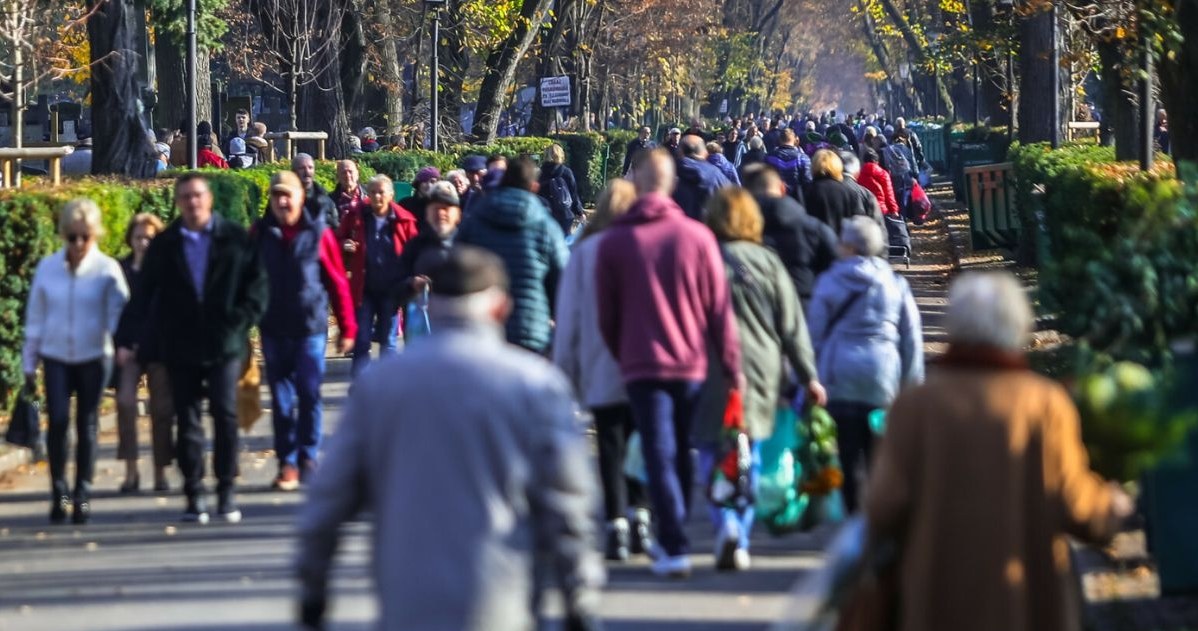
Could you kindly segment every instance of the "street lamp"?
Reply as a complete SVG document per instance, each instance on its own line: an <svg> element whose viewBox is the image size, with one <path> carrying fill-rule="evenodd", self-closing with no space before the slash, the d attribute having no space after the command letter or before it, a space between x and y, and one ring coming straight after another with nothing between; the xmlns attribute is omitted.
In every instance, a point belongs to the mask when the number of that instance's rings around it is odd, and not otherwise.
<svg viewBox="0 0 1198 631"><path fill-rule="evenodd" d="M906 60L900 62L899 67L899 75L902 82L901 86L903 98L899 104L899 109L904 115L909 114L905 109L905 102L908 95L907 90L907 82L911 76L910 65Z"/></svg>
<svg viewBox="0 0 1198 631"><path fill-rule="evenodd" d="M186 44L187 48L186 58L188 76L186 118L188 122L188 131L187 158L189 168L193 169L197 168L198 162L197 113L197 51L196 28L196 0L187 0Z"/></svg>
<svg viewBox="0 0 1198 631"><path fill-rule="evenodd" d="M939 117L940 113L939 109L940 103L940 84L938 54L939 42L942 36L937 28L933 27L927 34L931 56L931 60L933 67L933 117Z"/></svg>
<svg viewBox="0 0 1198 631"><path fill-rule="evenodd" d="M426 9L432 11L430 86L430 149L434 152L439 152L439 36L439 21L441 8L445 6L447 0L424 0Z"/></svg>

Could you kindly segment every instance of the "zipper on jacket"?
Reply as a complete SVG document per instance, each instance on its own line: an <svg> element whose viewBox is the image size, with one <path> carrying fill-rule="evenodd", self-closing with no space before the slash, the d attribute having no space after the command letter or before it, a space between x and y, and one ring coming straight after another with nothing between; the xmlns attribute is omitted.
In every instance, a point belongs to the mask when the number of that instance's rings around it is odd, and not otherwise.
<svg viewBox="0 0 1198 631"><path fill-rule="evenodd" d="M74 319L74 314L76 283L76 270L71 270L68 263L68 273L70 277L69 283L68 300L68 307L67 336L68 346L67 361L73 362L75 358Z"/></svg>

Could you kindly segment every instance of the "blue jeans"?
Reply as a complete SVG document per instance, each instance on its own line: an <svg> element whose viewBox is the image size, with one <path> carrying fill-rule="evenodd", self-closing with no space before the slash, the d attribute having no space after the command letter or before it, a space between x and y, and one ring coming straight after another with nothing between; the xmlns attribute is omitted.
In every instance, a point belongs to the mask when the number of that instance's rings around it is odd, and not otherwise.
<svg viewBox="0 0 1198 631"><path fill-rule="evenodd" d="M694 481L690 445L691 427L702 383L688 381L639 380L626 384L635 423L641 436L651 499L657 527L659 543L670 556L686 555L689 550L689 540L683 531L690 505L690 491Z"/></svg>
<svg viewBox="0 0 1198 631"><path fill-rule="evenodd" d="M325 352L327 341L327 331L305 337L262 337L262 345L271 397L275 448L280 464L298 466L308 463L316 464L322 436L322 403L320 390L325 370Z"/></svg>
<svg viewBox="0 0 1198 631"><path fill-rule="evenodd" d="M372 342L378 342L380 346L380 357L396 353L398 341L399 306L392 297L366 291L355 316L359 327L355 342L351 369L354 377L369 365Z"/></svg>
<svg viewBox="0 0 1198 631"><path fill-rule="evenodd" d="M749 549L751 532L755 518L755 507L751 504L743 510L710 504L709 508L711 520L717 532L728 522L735 522L739 529L740 537L738 547L745 550ZM708 482L722 455L720 445L708 443L699 446L699 465L701 480ZM749 475L750 486L755 497L757 490L761 467L760 441L751 441L751 463Z"/></svg>

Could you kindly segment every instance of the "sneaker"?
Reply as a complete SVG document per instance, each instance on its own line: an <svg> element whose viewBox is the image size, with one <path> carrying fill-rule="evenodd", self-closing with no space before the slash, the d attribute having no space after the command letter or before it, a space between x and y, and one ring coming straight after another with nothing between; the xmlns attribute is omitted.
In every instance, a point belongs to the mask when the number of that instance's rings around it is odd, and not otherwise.
<svg viewBox="0 0 1198 631"><path fill-rule="evenodd" d="M748 571L751 567L751 559L748 549L738 548L734 554L734 566L737 571Z"/></svg>
<svg viewBox="0 0 1198 631"><path fill-rule="evenodd" d="M209 523L209 515L206 503L201 496L188 497L188 503L187 508L181 519L185 523L195 523L203 525Z"/></svg>
<svg viewBox="0 0 1198 631"><path fill-rule="evenodd" d="M238 507L231 491L221 494L218 505L218 517L227 523L234 524L239 523L242 519L242 513Z"/></svg>
<svg viewBox="0 0 1198 631"><path fill-rule="evenodd" d="M300 481L299 470L295 465L285 464L280 467L279 472L272 485L275 490L291 492L299 489Z"/></svg>
<svg viewBox="0 0 1198 631"><path fill-rule="evenodd" d="M654 575L661 577L680 579L687 578L691 575L691 562L689 557L685 555L677 556L667 556L663 555L652 563L651 569Z"/></svg>
<svg viewBox="0 0 1198 631"><path fill-rule="evenodd" d="M608 523L606 527L607 536L605 548L605 558L612 561L625 562L629 559L630 554L629 547L629 525L626 519L618 518Z"/></svg>
<svg viewBox="0 0 1198 631"><path fill-rule="evenodd" d="M717 534L714 553L717 571L728 571L736 569L735 562L735 555L739 550L739 526L731 521L727 521Z"/></svg>
<svg viewBox="0 0 1198 631"><path fill-rule="evenodd" d="M644 509L636 509L633 517L631 531L630 551L634 554L643 554L650 555L656 546L652 531L651 516L648 510Z"/></svg>

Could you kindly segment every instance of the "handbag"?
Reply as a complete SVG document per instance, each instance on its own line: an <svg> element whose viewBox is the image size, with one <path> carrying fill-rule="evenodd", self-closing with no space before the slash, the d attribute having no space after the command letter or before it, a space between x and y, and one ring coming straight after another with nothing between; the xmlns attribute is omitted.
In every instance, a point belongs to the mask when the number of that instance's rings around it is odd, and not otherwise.
<svg viewBox="0 0 1198 631"><path fill-rule="evenodd" d="M728 395L724 412L721 442L721 456L708 481L708 497L714 504L725 507L743 509L752 504L754 497L750 476L752 456L750 442L746 429L744 417L743 398L740 390L731 390Z"/></svg>
<svg viewBox="0 0 1198 631"><path fill-rule="evenodd" d="M253 358L253 352L247 343L247 356L243 363L242 373L237 384L236 393L236 402L239 428L247 434L262 415L260 392L261 376L257 361Z"/></svg>
<svg viewBox="0 0 1198 631"><path fill-rule="evenodd" d="M5 440L10 444L33 449L40 443L40 404L37 399L34 387L31 382L27 382L18 394L10 418L9 424L5 434Z"/></svg>

